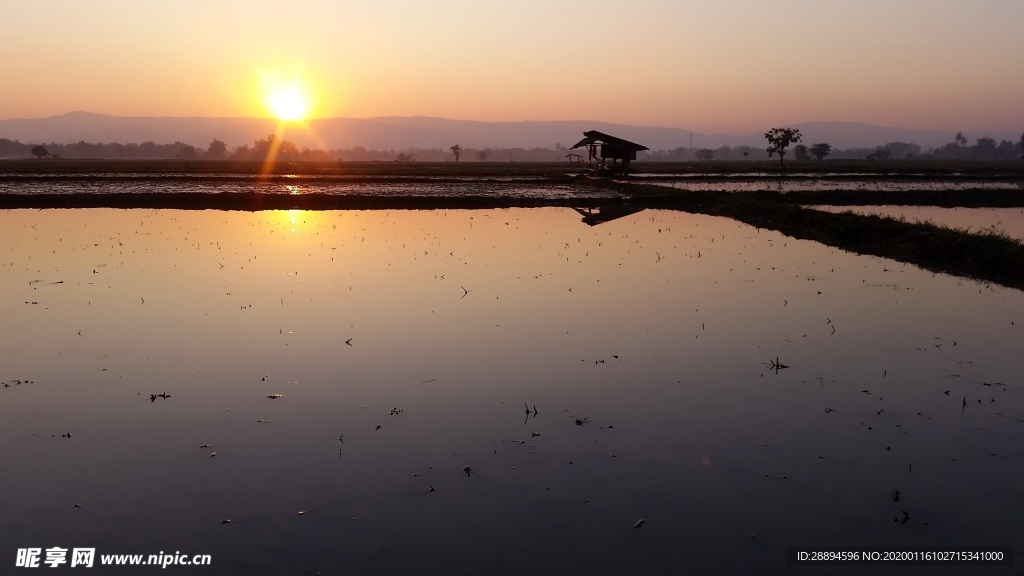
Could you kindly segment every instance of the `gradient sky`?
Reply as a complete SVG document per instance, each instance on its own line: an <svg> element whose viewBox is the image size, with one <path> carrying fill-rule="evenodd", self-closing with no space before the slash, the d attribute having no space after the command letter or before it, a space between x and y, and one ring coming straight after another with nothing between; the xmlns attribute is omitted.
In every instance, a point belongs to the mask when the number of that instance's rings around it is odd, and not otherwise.
<svg viewBox="0 0 1024 576"><path fill-rule="evenodd" d="M771 0L635 0L615 2L575 0L472 1L468 0L391 0L386 2L331 0L250 1L6 0L0 24L0 119L44 117L77 110L128 116L267 116L263 95L268 86L298 76L315 97L313 117L433 116L486 121L580 119L742 134L772 126L819 120L858 121L899 127L965 130L1024 130L1024 0Z"/></svg>

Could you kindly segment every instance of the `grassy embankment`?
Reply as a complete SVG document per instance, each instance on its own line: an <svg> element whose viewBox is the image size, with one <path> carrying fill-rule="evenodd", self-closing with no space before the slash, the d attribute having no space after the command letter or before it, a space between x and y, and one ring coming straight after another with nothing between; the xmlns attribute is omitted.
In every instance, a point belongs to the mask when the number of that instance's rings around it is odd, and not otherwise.
<svg viewBox="0 0 1024 576"><path fill-rule="evenodd" d="M739 193L705 192L681 192L650 185L609 183L643 205L728 217L759 228L770 229L795 238L811 240L852 252L878 256L913 264L928 270L952 274L1024 290L1024 243L1005 235L987 232L973 233L948 227L849 212L833 213L806 208L802 204L832 205L903 204L950 206L1024 206L1024 191L1000 191L980 190L956 192L865 193L849 191L784 194L769 192Z"/></svg>

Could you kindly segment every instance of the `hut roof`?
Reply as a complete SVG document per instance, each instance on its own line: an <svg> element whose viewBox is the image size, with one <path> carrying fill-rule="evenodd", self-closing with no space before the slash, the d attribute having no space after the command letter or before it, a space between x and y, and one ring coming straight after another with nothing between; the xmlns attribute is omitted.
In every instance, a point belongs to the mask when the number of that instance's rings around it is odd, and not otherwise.
<svg viewBox="0 0 1024 576"><path fill-rule="evenodd" d="M573 146L571 149L583 147L598 143L610 145L616 147L621 147L641 151L649 150L648 147L605 134L595 130L584 132L585 138Z"/></svg>

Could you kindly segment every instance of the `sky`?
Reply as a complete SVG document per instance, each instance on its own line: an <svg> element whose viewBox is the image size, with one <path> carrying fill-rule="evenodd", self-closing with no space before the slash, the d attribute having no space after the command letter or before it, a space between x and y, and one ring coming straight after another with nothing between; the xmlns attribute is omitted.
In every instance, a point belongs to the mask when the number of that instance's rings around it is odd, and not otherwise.
<svg viewBox="0 0 1024 576"><path fill-rule="evenodd" d="M309 117L429 116L480 121L587 120L738 134L809 121L856 121L889 126L951 130L1024 130L1024 0L634 0L614 2L599 0L421 0L157 1L123 0L4 0L0 31L0 119L39 118L80 110L122 116L272 116L266 102L275 87L296 84L309 102Z"/></svg>

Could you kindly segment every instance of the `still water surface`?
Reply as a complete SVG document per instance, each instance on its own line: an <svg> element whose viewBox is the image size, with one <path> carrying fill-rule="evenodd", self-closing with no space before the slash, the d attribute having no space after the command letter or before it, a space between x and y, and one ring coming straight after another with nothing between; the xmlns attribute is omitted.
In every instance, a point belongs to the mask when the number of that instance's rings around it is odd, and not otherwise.
<svg viewBox="0 0 1024 576"><path fill-rule="evenodd" d="M649 183L687 191L746 192L769 191L782 193L793 192L820 192L840 190L868 192L948 191L979 190L991 191L1000 190L1019 190L1023 186L1018 181L964 181L899 179L881 180L876 178L860 180L856 179L804 178L794 179L774 177L770 178L756 178L749 174L742 177L725 177L709 178L700 176L674 179L670 176L660 176L656 178L649 178ZM644 176L640 175L637 180L643 180Z"/></svg>
<svg viewBox="0 0 1024 576"><path fill-rule="evenodd" d="M569 208L467 211L240 212L151 210L15 210L0 213L0 383L0 558L6 574L18 547L95 547L100 554L210 553L213 569L181 569L176 573L473 574L780 573L789 545L1024 545L1024 294L846 252L709 216L650 210L591 227Z"/></svg>

